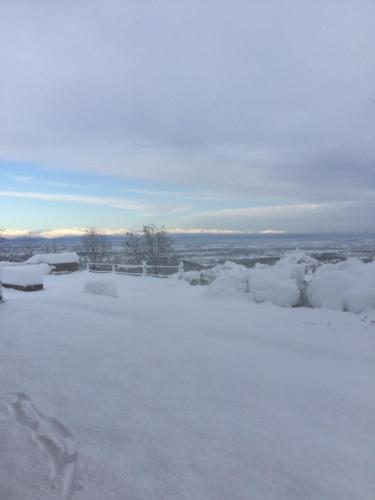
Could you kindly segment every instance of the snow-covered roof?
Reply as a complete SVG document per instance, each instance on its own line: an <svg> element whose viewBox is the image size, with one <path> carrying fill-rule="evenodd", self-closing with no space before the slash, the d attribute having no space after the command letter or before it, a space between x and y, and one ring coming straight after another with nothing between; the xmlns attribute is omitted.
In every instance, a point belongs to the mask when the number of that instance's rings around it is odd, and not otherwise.
<svg viewBox="0 0 375 500"><path fill-rule="evenodd" d="M79 262L79 258L76 252L61 252L57 253L52 253L36 254L29 258L26 263L32 264L43 263L47 263L52 265L56 264L77 263Z"/></svg>

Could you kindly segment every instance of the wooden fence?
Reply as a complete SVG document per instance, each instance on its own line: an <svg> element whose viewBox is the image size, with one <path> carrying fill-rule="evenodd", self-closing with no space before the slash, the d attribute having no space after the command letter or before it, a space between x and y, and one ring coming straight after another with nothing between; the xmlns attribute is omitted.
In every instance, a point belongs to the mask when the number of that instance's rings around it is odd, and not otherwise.
<svg viewBox="0 0 375 500"><path fill-rule="evenodd" d="M89 262L87 265L87 271L94 273L113 273L121 275L146 276L161 277L168 277L174 274L174 270L178 275L179 279L183 279L184 271L183 262L180 262L179 265L150 265L145 262L139 265L123 264L99 263L95 263Z"/></svg>

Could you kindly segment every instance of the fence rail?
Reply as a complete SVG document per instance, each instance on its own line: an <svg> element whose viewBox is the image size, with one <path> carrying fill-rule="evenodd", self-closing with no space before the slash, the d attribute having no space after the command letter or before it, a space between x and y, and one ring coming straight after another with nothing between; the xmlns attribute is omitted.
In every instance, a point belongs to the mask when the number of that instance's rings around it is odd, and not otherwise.
<svg viewBox="0 0 375 500"><path fill-rule="evenodd" d="M87 267L87 271L94 273L113 273L121 275L147 276L160 277L168 277L174 273L156 272L159 270L174 269L178 275L179 279L183 279L184 271L183 262L180 262L179 265L150 265L145 262L137 265L131 264L121 264L99 263L88 262ZM135 272L138 268L139 272Z"/></svg>

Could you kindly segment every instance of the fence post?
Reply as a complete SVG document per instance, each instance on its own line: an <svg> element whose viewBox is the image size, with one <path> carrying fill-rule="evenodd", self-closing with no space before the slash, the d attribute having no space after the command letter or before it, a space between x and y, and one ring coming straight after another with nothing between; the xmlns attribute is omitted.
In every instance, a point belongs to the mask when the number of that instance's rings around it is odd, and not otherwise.
<svg viewBox="0 0 375 500"><path fill-rule="evenodd" d="M2 267L0 264L0 304L3 300L2 299Z"/></svg>
<svg viewBox="0 0 375 500"><path fill-rule="evenodd" d="M142 264L142 275L145 276L146 276L147 272L147 265L145 261L143 261Z"/></svg>
<svg viewBox="0 0 375 500"><path fill-rule="evenodd" d="M178 275L179 279L183 279L184 273L183 261L182 260L179 264L178 271Z"/></svg>

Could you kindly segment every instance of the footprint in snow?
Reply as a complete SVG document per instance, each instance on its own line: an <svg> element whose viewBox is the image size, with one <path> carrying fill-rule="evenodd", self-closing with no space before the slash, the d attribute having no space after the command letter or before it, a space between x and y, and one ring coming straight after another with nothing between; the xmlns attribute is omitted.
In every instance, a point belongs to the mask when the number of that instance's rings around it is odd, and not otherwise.
<svg viewBox="0 0 375 500"><path fill-rule="evenodd" d="M76 476L77 453L75 449L73 439L70 432L58 419L44 415L35 405L29 396L23 393L17 393L11 395L8 401L4 404L0 403L0 422L9 416L16 422L30 432L33 441L43 453L47 456L51 470L51 474L50 478L53 488L57 488L61 500L71 500L73 495L79 488Z"/></svg>

